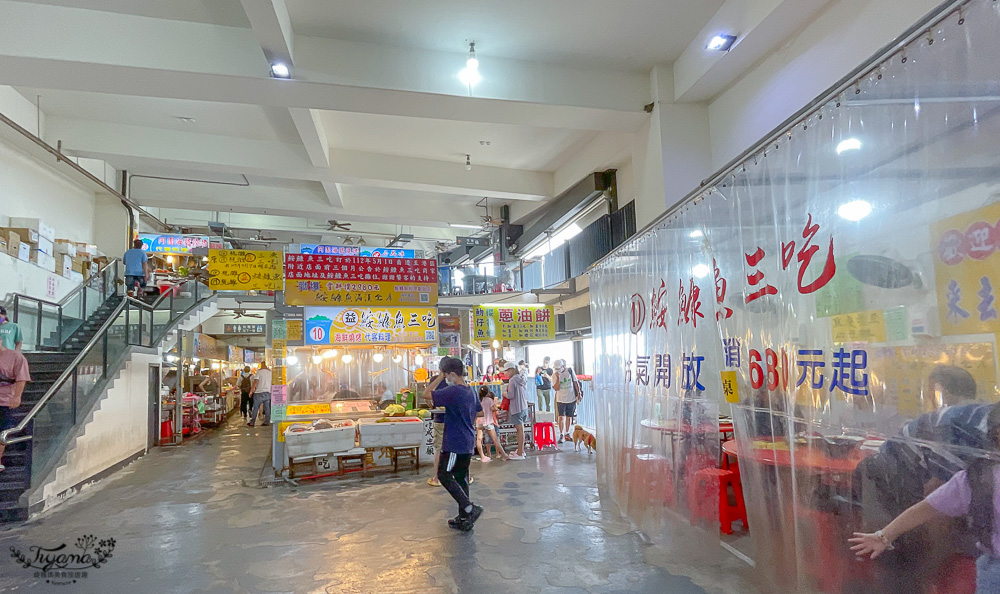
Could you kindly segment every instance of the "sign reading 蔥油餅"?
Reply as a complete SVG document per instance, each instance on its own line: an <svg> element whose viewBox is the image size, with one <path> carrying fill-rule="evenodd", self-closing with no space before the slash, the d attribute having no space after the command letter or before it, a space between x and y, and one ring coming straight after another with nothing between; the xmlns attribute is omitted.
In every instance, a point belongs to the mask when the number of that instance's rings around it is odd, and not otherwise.
<svg viewBox="0 0 1000 594"><path fill-rule="evenodd" d="M1000 202L939 221L931 224L938 303L942 333L946 335L958 335L982 333L1000 333L1000 316L996 301L996 290L1000 282Z"/></svg>
<svg viewBox="0 0 1000 594"><path fill-rule="evenodd" d="M555 336L555 318L552 306L532 305L501 305L478 305L474 310L474 323L473 340L553 340Z"/></svg>
<svg viewBox="0 0 1000 594"><path fill-rule="evenodd" d="M210 276L209 285L212 290L281 290L283 277L282 268L282 253L277 251L263 251L210 249L208 267Z"/></svg>
<svg viewBox="0 0 1000 594"><path fill-rule="evenodd" d="M319 305L363 305L373 307L389 305L418 306L436 305L437 301L437 261L430 259L381 258L370 257L296 254L287 254L285 261L285 304L298 306Z"/></svg>
<svg viewBox="0 0 1000 594"><path fill-rule="evenodd" d="M435 308L385 307L307 307L305 311L305 344L310 345L355 344L415 344L437 342L437 313Z"/></svg>

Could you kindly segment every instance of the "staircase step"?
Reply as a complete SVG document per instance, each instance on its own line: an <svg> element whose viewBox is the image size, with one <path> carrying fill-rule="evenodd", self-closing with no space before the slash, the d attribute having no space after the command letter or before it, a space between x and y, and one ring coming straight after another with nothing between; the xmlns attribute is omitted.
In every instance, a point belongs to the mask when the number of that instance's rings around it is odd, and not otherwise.
<svg viewBox="0 0 1000 594"><path fill-rule="evenodd" d="M9 468L0 473L0 492L22 490L22 491L30 486L30 471L26 468L22 466Z"/></svg>

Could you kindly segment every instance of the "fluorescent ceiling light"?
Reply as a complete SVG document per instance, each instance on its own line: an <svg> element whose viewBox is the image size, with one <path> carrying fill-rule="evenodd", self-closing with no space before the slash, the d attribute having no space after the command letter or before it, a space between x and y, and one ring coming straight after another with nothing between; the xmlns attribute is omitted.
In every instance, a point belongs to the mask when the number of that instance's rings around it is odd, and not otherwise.
<svg viewBox="0 0 1000 594"><path fill-rule="evenodd" d="M711 270L709 266L703 263L699 263L692 268L692 272L695 276L699 278L703 278L709 274Z"/></svg>
<svg viewBox="0 0 1000 594"><path fill-rule="evenodd" d="M289 67L285 64L281 62L276 62L271 65L270 73L273 78L281 78L285 79L290 78L290 72Z"/></svg>
<svg viewBox="0 0 1000 594"><path fill-rule="evenodd" d="M723 34L719 34L712 37L706 46L706 49L716 51L729 51L737 38L735 35Z"/></svg>
<svg viewBox="0 0 1000 594"><path fill-rule="evenodd" d="M583 231L577 223L573 223L554 234L548 239L542 242L527 254L525 255L525 259L529 259L542 257L557 248L570 239Z"/></svg>
<svg viewBox="0 0 1000 594"><path fill-rule="evenodd" d="M838 215L847 220L854 221L859 221L872 213L872 206L868 201L862 200L856 200L842 204L839 208Z"/></svg>
<svg viewBox="0 0 1000 594"><path fill-rule="evenodd" d="M453 228L474 229L478 230L483 227L480 225L465 224L453 223L448 224Z"/></svg>
<svg viewBox="0 0 1000 594"><path fill-rule="evenodd" d="M858 150L861 149L862 145L861 141L856 138L849 138L844 140L840 141L836 147L836 151L838 155L846 151Z"/></svg>

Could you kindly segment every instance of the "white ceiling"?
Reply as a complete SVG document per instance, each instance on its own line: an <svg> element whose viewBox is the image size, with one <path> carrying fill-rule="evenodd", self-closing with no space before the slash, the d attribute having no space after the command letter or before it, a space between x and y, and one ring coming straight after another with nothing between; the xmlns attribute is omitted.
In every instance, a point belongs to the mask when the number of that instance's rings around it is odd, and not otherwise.
<svg viewBox="0 0 1000 594"><path fill-rule="evenodd" d="M249 28L250 24L244 12L239 0L32 0L34 3L68 7L89 9L138 16Z"/></svg>
<svg viewBox="0 0 1000 594"><path fill-rule="evenodd" d="M414 1L410 0L285 0L297 34L444 52L462 51L467 39L476 41L477 51L483 59L493 56L528 61L548 62L577 67L648 71L653 65L675 61L697 33L723 4L723 0L522 0Z"/></svg>
<svg viewBox="0 0 1000 594"><path fill-rule="evenodd" d="M464 163L466 154L470 154L474 164L537 171L552 171L550 165L561 157L564 152L579 150L581 143L589 142L596 136L595 132L475 122L463 122L374 114L324 111L321 116L330 147L394 155ZM490 142L489 146L482 145L481 140Z"/></svg>

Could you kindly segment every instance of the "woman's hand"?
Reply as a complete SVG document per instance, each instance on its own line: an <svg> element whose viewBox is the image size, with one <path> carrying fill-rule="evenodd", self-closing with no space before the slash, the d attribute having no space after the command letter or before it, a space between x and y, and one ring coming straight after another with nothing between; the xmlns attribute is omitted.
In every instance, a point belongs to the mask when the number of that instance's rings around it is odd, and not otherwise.
<svg viewBox="0 0 1000 594"><path fill-rule="evenodd" d="M854 538L848 539L848 542L854 545L850 548L856 555L862 557L870 554L870 559L875 559L885 551L888 547L887 543L875 533L864 533L854 532Z"/></svg>

